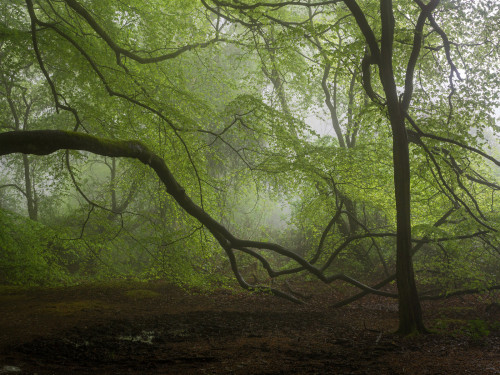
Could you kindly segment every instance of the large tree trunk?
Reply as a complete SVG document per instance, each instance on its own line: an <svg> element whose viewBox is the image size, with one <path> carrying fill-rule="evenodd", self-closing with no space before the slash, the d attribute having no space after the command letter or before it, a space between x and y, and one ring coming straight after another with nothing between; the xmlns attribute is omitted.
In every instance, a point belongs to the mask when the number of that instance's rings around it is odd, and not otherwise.
<svg viewBox="0 0 500 375"><path fill-rule="evenodd" d="M403 109L400 105L395 80L393 68L393 47L395 22L394 18L392 0L380 0L380 13L382 30L380 39L375 35L356 0L344 0L345 5L349 8L366 40L370 54L364 58L365 66L363 70L363 85L368 96L376 102L380 102L371 85L370 64L376 64L379 69L379 75L386 98L387 107L392 130L393 142L393 160L395 195L397 215L397 262L396 269L399 297L399 316L400 324L398 332L403 335L415 332L426 332L423 322L420 304L415 284L411 253L410 179L410 173L408 140L404 122Z"/></svg>
<svg viewBox="0 0 500 375"><path fill-rule="evenodd" d="M416 332L425 334L426 330L423 321L419 299L414 278L414 273L411 252L410 189L410 173L408 141L403 119L398 116L391 116L391 123L393 126L393 154L394 176L395 194L397 214L397 240L396 275L399 297L399 327L398 332L402 334L410 334Z"/></svg>
<svg viewBox="0 0 500 375"><path fill-rule="evenodd" d="M420 303L415 283L411 248L411 216L410 171L408 139L403 115L400 106L392 74L388 77L386 69L381 69L381 76L385 79L384 88L386 94L393 138L393 165L396 207L397 233L396 266L396 276L399 298L399 326L398 333L405 335L415 333L426 333L421 310Z"/></svg>
<svg viewBox="0 0 500 375"><path fill-rule="evenodd" d="M411 252L411 222L410 191L410 169L408 140L402 108L399 102L392 63L393 56L392 49L394 34L394 22L392 4L392 0L380 0L381 10L382 32L379 66L379 73L386 97L393 138L393 162L395 195L397 215L397 225L396 278L399 296L399 326L398 333L405 335L415 333L423 333L427 332L424 326L419 299L415 283Z"/></svg>

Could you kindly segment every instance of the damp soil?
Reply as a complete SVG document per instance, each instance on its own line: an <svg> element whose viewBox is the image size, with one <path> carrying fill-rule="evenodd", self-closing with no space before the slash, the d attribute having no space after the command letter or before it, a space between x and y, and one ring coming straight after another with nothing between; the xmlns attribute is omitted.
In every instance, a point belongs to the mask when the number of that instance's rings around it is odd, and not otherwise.
<svg viewBox="0 0 500 375"><path fill-rule="evenodd" d="M499 295L473 296L423 303L426 325L433 330L433 334L402 338L392 333L397 329L397 307L394 301L371 296L345 307L334 309L332 305L353 291L306 283L293 286L302 293L314 296L304 305L298 305L272 296L223 291L204 293L184 289L161 282L141 283L118 282L110 284L96 284L65 288L22 290L14 288L0 288L0 374L302 374L500 374L500 310L495 302Z"/></svg>

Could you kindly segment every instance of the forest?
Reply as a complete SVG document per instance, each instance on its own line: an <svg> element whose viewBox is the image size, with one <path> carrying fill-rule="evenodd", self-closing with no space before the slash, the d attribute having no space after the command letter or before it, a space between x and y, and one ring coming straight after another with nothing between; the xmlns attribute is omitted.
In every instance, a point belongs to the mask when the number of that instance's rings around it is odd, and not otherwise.
<svg viewBox="0 0 500 375"><path fill-rule="evenodd" d="M235 374L499 374L500 368L500 3L491 0L0 0L0 333L0 374L230 373Z"/></svg>

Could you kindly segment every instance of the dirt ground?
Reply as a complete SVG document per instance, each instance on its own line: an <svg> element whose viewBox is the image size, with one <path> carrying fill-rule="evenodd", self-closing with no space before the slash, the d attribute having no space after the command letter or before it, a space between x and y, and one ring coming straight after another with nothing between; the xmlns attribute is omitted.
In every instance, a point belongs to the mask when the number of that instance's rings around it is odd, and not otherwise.
<svg viewBox="0 0 500 375"><path fill-rule="evenodd" d="M29 290L0 287L0 374L321 374L500 374L500 308L491 302L500 296L455 298L444 301L423 303L427 327L435 330L433 334L403 339L391 333L397 328L397 307L394 301L375 297L368 297L346 307L335 309L330 306L349 292L314 284L296 286L305 293L316 292L306 305L300 306L273 296L221 291L207 295L185 290L163 283L138 283L118 282L112 284Z"/></svg>

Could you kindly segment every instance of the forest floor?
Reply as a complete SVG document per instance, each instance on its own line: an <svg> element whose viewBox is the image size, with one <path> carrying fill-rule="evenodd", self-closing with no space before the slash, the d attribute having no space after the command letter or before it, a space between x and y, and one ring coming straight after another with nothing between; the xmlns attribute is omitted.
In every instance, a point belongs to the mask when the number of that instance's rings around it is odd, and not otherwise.
<svg viewBox="0 0 500 375"><path fill-rule="evenodd" d="M397 327L397 306L395 301L372 296L335 310L332 305L350 291L314 284L302 284L298 288L304 293L316 292L306 305L297 305L273 296L223 291L205 294L188 291L161 282L153 283L116 282L104 284L94 284L65 288L24 289L0 287L0 374L286 374L500 374L500 312L498 304L491 304L492 299L498 301L499 295L473 296L423 303L426 325L435 332L429 335L402 338L393 334Z"/></svg>

